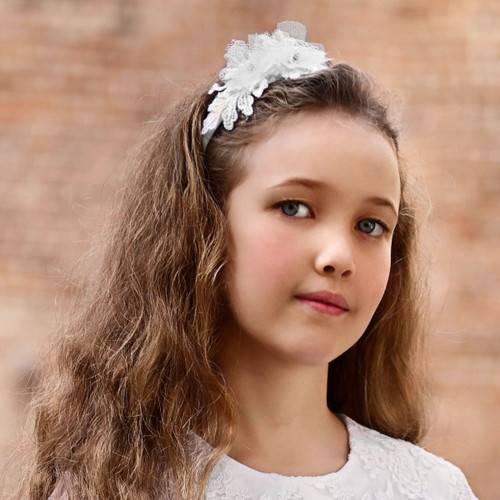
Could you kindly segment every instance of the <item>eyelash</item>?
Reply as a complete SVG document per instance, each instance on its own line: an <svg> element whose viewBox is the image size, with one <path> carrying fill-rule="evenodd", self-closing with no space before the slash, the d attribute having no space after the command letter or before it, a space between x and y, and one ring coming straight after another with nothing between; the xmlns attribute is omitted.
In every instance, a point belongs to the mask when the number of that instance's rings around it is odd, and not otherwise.
<svg viewBox="0 0 500 500"><path fill-rule="evenodd" d="M282 214L286 217L289 218L299 218L301 219L312 218L314 214L314 212L310 206L308 204L303 201L295 199L286 199L276 203L273 207L273 208L280 209ZM294 215L290 215L286 214L283 210L284 206L288 204L294 204L301 205L306 207L310 215L309 215L305 217L295 217Z"/></svg>
<svg viewBox="0 0 500 500"><path fill-rule="evenodd" d="M308 204L300 200L294 199L285 199L275 204L273 207L280 210L283 216L290 219L294 218L305 219L314 217L314 212ZM296 204L305 206L309 210L310 215L303 217L297 217L284 213L283 208L286 204ZM357 228L359 228L359 224L364 221L368 221L373 222L379 225L382 229L382 234L374 236L359 230L364 234L370 237L377 238L381 237L385 233L387 233L391 231L387 224L381 220L372 216L371 218L361 219L356 225Z"/></svg>
<svg viewBox="0 0 500 500"><path fill-rule="evenodd" d="M363 219L358 222L356 226L358 227L361 222L368 221L373 222L379 225L382 229L382 233L379 235L373 235L369 233L365 233L364 231L360 231L364 234L371 237L378 238L382 236L384 235L382 234L388 233L390 232L390 228L384 222L379 219L375 218L371 218Z"/></svg>

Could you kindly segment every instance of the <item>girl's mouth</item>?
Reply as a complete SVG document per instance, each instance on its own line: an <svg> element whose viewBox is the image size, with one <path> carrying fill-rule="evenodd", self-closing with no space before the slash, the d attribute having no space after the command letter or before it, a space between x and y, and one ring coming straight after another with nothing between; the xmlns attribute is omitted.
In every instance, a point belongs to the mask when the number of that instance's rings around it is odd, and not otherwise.
<svg viewBox="0 0 500 500"><path fill-rule="evenodd" d="M319 291L317 292L308 293L295 296L299 301L310 307L318 312L333 316L339 316L349 311L349 305L342 295L337 294L327 291Z"/></svg>

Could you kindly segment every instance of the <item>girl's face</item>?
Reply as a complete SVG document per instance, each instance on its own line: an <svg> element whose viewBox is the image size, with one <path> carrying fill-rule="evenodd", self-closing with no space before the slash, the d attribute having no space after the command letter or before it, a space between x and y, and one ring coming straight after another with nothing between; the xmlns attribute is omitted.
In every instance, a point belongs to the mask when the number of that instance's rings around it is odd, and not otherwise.
<svg viewBox="0 0 500 500"><path fill-rule="evenodd" d="M230 260L226 275L231 317L224 339L233 357L235 348L253 357L311 365L328 363L354 345L364 332L384 293L389 276L392 234L397 222L400 197L400 183L396 156L388 140L375 129L361 120L336 112L312 112L303 112L284 120L269 137L248 147L244 156L244 179L229 193L227 213L230 237Z"/></svg>

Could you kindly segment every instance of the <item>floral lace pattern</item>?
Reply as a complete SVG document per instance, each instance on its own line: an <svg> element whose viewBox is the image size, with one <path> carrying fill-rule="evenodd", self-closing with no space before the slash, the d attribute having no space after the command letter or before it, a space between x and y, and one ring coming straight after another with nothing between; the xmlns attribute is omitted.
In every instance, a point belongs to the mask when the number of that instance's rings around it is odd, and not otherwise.
<svg viewBox="0 0 500 500"><path fill-rule="evenodd" d="M326 69L328 58L322 46L305 41L306 28L298 22L286 21L278 24L278 28L271 34L265 33L248 36L248 44L241 40L233 40L225 52L226 67L220 71L219 77L223 84L216 83L209 89L209 94L218 93L209 106L207 116L203 122L202 135L205 150L211 137L221 122L226 130L232 130L240 112L247 116L252 116L254 99L261 97L264 90L272 83L282 78L295 79Z"/></svg>
<svg viewBox="0 0 500 500"><path fill-rule="evenodd" d="M316 477L291 477L259 472L225 456L213 470L208 487L207 500L401 500L477 500L460 470L443 459L429 453L417 446L402 440L394 439L362 426L347 417L342 417L348 429L350 446L348 461L339 471Z"/></svg>

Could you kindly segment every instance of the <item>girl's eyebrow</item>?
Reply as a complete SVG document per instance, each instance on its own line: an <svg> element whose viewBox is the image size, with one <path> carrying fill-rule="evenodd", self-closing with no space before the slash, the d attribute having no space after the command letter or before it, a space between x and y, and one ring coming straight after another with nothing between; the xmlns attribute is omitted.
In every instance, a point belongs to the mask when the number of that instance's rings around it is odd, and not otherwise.
<svg viewBox="0 0 500 500"><path fill-rule="evenodd" d="M299 186L311 189L324 189L327 187L325 183L320 181L315 180L301 177L294 177L272 186L267 189L273 189L277 188ZM398 219L399 214L394 204L388 199L383 197L374 196L366 199L365 202L378 206L385 207L389 208L394 214Z"/></svg>
<svg viewBox="0 0 500 500"><path fill-rule="evenodd" d="M385 198L381 197L378 197L374 196L376 197L371 197L366 199L366 202L374 205L391 208L391 210L398 219L399 215L398 211L393 203L389 200Z"/></svg>
<svg viewBox="0 0 500 500"><path fill-rule="evenodd" d="M305 187L311 189L318 189L325 188L326 184L320 181L299 177L293 177L282 182L276 185L271 186L269 189L284 187L296 186L300 186Z"/></svg>

